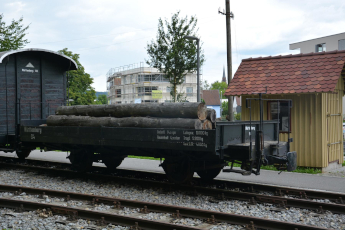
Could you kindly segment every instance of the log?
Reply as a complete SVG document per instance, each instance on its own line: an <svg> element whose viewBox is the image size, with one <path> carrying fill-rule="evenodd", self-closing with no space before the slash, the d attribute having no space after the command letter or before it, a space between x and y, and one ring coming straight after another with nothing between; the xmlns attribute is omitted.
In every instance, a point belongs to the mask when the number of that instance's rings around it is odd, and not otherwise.
<svg viewBox="0 0 345 230"><path fill-rule="evenodd" d="M207 108L204 103L149 103L147 104L123 104L101 105L86 105L66 106L62 106L58 107L56 111L56 115L75 115L82 116L105 117L140 117L144 117L148 116L151 117L174 118L197 118L201 120L205 120L207 116Z"/></svg>
<svg viewBox="0 0 345 230"><path fill-rule="evenodd" d="M213 123L212 122L208 120L204 120L203 122L202 120L202 129L212 129L213 128L212 125Z"/></svg>
<svg viewBox="0 0 345 230"><path fill-rule="evenodd" d="M77 126L98 127L102 126L109 127L127 127L150 128L168 128L191 129L209 129L209 125L206 124L198 119L172 118L159 118L137 117L116 118L110 117L99 117L81 116L51 115L47 119L47 126ZM209 120L208 122L212 124Z"/></svg>
<svg viewBox="0 0 345 230"><path fill-rule="evenodd" d="M207 109L207 119L211 121L213 124L216 120L216 111L213 109Z"/></svg>

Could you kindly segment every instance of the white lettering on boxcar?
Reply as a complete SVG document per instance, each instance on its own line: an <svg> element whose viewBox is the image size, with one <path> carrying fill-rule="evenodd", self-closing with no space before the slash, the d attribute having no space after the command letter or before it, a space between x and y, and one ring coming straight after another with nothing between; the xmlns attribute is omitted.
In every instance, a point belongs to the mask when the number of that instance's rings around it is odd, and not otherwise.
<svg viewBox="0 0 345 230"><path fill-rule="evenodd" d="M208 136L208 132L206 131L196 131L196 135L199 135Z"/></svg>
<svg viewBox="0 0 345 230"><path fill-rule="evenodd" d="M168 140L169 138L169 136L161 136L157 135L157 139L160 140Z"/></svg>
<svg viewBox="0 0 345 230"><path fill-rule="evenodd" d="M183 131L183 134L186 135L194 135L194 132L192 131Z"/></svg>
<svg viewBox="0 0 345 230"><path fill-rule="evenodd" d="M24 132L26 132L37 133L42 134L42 129L40 128L28 127L24 127Z"/></svg>
<svg viewBox="0 0 345 230"><path fill-rule="evenodd" d="M165 135L165 130L157 130L157 134Z"/></svg>

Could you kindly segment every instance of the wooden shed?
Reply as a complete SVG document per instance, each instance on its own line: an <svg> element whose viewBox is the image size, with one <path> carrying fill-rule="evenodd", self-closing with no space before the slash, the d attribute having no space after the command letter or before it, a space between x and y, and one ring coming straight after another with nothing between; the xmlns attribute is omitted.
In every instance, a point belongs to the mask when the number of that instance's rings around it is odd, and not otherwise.
<svg viewBox="0 0 345 230"><path fill-rule="evenodd" d="M297 151L299 166L323 168L323 171L342 166L343 158L342 113L342 100L344 93L345 64L345 51L333 51L327 52L258 58L243 59L234 77L225 93L226 96L242 96L242 120L249 120L249 110L246 106L246 99L256 97L258 93L264 93L264 120L270 120L277 119L279 114L280 126L280 140L287 141L288 131L293 139L291 146L291 151ZM252 102L252 119L259 119L259 104ZM273 102L268 99L292 99L292 108L288 109L287 102ZM291 120L287 119L289 111L291 115Z"/></svg>

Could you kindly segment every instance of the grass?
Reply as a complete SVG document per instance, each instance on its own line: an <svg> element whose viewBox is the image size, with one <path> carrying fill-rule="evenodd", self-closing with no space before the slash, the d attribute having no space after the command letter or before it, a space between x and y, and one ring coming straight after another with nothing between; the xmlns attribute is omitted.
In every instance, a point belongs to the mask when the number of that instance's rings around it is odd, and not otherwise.
<svg viewBox="0 0 345 230"><path fill-rule="evenodd" d="M345 165L345 160L342 164L343 168Z"/></svg>
<svg viewBox="0 0 345 230"><path fill-rule="evenodd" d="M143 159L156 160L160 160L160 158L149 157L141 156L128 155L128 158L132 158ZM164 158L161 159L164 160Z"/></svg>

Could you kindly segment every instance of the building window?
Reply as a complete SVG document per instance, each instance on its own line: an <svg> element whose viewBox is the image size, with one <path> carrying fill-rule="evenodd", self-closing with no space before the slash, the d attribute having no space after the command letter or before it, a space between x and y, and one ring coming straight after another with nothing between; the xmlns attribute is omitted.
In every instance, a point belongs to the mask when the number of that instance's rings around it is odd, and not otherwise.
<svg viewBox="0 0 345 230"><path fill-rule="evenodd" d="M117 89L116 92L116 97L119 98L121 97L121 89Z"/></svg>
<svg viewBox="0 0 345 230"><path fill-rule="evenodd" d="M152 90L158 90L158 87L156 86L147 86L145 87L140 87L136 88L138 89L138 96L151 96L152 94Z"/></svg>
<svg viewBox="0 0 345 230"><path fill-rule="evenodd" d="M166 87L166 92L169 93L172 91L172 87L168 87L170 86Z"/></svg>
<svg viewBox="0 0 345 230"><path fill-rule="evenodd" d="M187 97L192 97L193 95L193 87L186 87L186 93Z"/></svg>
<svg viewBox="0 0 345 230"><path fill-rule="evenodd" d="M158 100L145 100L142 102L147 103L158 103Z"/></svg>
<svg viewBox="0 0 345 230"><path fill-rule="evenodd" d="M338 43L338 50L345 50L345 39L341 39L343 40L339 40Z"/></svg>
<svg viewBox="0 0 345 230"><path fill-rule="evenodd" d="M154 74L152 75L139 75L138 78L138 82L169 82L168 79L165 78L164 75L160 74Z"/></svg>
<svg viewBox="0 0 345 230"><path fill-rule="evenodd" d="M326 43L321 43L323 44L318 44L317 43L316 48L315 52L321 52L326 51Z"/></svg>
<svg viewBox="0 0 345 230"><path fill-rule="evenodd" d="M289 107L288 102L279 102L279 110L281 111L278 111L278 102L268 102L268 120L278 120L278 113L279 115L279 131L282 132L286 132L290 131L291 133L291 119L290 120L289 117L289 112L290 114L290 118L291 118L291 110Z"/></svg>

